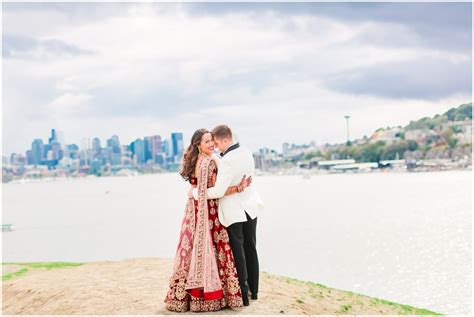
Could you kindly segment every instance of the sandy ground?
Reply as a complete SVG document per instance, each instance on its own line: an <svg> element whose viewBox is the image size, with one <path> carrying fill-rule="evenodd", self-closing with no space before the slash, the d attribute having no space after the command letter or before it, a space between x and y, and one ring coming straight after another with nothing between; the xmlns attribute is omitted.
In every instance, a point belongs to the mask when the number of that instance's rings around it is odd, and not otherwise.
<svg viewBox="0 0 474 317"><path fill-rule="evenodd" d="M120 261L91 262L77 267L46 269L29 269L25 275L2 282L3 314L150 314L170 314L165 308L163 300L166 294L173 261L168 259L150 258L139 258ZM383 303L372 298L364 296L270 274L262 273L258 301L251 301L250 306L235 310L227 309L219 311L218 314L412 314L416 311L391 303ZM3 274L16 271L23 267L16 265L3 265Z"/></svg>

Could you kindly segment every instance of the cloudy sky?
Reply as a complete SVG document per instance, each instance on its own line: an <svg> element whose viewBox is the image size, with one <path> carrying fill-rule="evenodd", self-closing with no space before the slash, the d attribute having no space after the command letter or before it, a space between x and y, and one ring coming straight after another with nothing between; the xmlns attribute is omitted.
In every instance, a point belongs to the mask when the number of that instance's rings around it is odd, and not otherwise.
<svg viewBox="0 0 474 317"><path fill-rule="evenodd" d="M471 3L302 3L298 4L272 3L239 4L233 3L130 4L122 3L3 3L2 27L3 123L2 127L3 153L24 152L38 136L46 142L51 127L63 131L67 143L80 143L83 137L100 137L102 141L116 133L125 144L138 137L159 134L167 138L172 131L184 131L186 143L195 129L225 123L231 126L242 142L254 150L264 146L281 149L281 142L308 143L343 142L346 136L344 115L351 115L351 137L361 137L380 127L407 124L410 120L443 112L454 106L471 101L472 39Z"/></svg>

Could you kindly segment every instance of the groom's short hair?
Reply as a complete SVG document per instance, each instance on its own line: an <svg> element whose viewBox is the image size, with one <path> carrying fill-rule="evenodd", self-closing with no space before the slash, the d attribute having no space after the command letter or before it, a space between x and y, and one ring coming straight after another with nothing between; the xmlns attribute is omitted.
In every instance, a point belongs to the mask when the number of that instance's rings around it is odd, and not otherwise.
<svg viewBox="0 0 474 317"><path fill-rule="evenodd" d="M230 128L228 126L224 125L218 125L211 131L211 135L212 134L214 138L220 139L229 138L227 139L232 139L232 132Z"/></svg>

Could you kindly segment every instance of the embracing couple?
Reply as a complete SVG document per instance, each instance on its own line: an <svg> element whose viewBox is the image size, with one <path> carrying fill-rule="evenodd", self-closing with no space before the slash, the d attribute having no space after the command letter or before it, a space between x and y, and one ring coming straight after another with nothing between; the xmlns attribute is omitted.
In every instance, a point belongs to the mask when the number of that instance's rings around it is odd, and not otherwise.
<svg viewBox="0 0 474 317"><path fill-rule="evenodd" d="M258 297L259 267L256 246L256 234L257 216L263 205L257 192L251 183L254 172L254 161L251 152L234 142L231 129L224 125L219 125L210 132L205 129L199 129L193 134L190 145L184 155L181 176L191 184L174 263L173 272L165 301L167 310L178 312L192 311L197 312L205 312L216 311L226 307L234 308L249 305L249 297L255 301ZM220 150L220 156L214 154L215 146Z"/></svg>

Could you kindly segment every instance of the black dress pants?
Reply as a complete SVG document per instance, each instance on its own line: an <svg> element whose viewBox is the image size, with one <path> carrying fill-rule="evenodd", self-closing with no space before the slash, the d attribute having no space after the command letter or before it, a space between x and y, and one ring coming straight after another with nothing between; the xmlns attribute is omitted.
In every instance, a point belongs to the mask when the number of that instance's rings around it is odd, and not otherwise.
<svg viewBox="0 0 474 317"><path fill-rule="evenodd" d="M252 294L258 294L259 274L259 268L258 257L256 247L256 232L257 218L251 219L246 212L247 221L232 224L227 229L233 253L240 285L243 296L248 294L249 289Z"/></svg>

